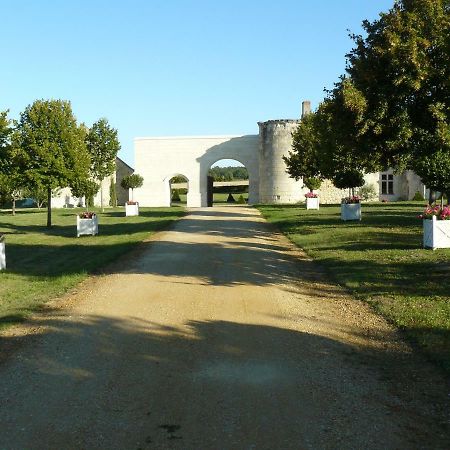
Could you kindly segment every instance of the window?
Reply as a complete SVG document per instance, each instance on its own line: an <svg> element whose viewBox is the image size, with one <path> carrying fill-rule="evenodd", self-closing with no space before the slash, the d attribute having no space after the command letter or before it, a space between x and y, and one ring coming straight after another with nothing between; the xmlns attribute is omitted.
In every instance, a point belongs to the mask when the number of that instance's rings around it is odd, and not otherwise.
<svg viewBox="0 0 450 450"><path fill-rule="evenodd" d="M394 183L393 174L382 174L381 177L381 193L385 195L393 195L394 193Z"/></svg>

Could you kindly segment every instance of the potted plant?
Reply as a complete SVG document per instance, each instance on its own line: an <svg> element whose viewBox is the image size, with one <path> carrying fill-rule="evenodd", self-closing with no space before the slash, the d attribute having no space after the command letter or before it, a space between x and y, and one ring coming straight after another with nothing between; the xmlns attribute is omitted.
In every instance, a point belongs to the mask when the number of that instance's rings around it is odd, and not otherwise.
<svg viewBox="0 0 450 450"><path fill-rule="evenodd" d="M360 197L356 196L351 196L342 198L341 205L341 220L345 221L354 220L361 220L361 201Z"/></svg>
<svg viewBox="0 0 450 450"><path fill-rule="evenodd" d="M93 212L86 211L77 215L77 238L81 235L98 235L98 216Z"/></svg>
<svg viewBox="0 0 450 450"><path fill-rule="evenodd" d="M131 200L130 200L126 202L125 207L125 215L128 216L138 216L139 214L139 203L135 201Z"/></svg>
<svg viewBox="0 0 450 450"><path fill-rule="evenodd" d="M6 268L6 257L5 242L4 235L0 234L0 270L2 270Z"/></svg>
<svg viewBox="0 0 450 450"><path fill-rule="evenodd" d="M142 187L143 183L143 177L138 174L131 174L123 178L121 182L121 186L125 189L131 190L131 201L130 199L126 202L125 207L125 216L139 216L139 203L134 201L134 189L137 188Z"/></svg>
<svg viewBox="0 0 450 450"><path fill-rule="evenodd" d="M423 221L423 247L432 249L433 250L441 248L450 248L450 206L427 206L423 213L419 216Z"/></svg>
<svg viewBox="0 0 450 450"><path fill-rule="evenodd" d="M343 221L354 220L361 220L361 198L355 194L355 188L358 187L363 186L365 181L364 178L363 173L355 169L349 169L338 173L333 177L333 182L336 187L340 189L349 189L349 196L342 198L341 205L341 218Z"/></svg>
<svg viewBox="0 0 450 450"><path fill-rule="evenodd" d="M306 210L312 209L319 210L319 197L317 193L313 193L315 189L320 189L322 182L321 178L313 177L304 178L304 184L309 190L309 192L305 194L306 202Z"/></svg>

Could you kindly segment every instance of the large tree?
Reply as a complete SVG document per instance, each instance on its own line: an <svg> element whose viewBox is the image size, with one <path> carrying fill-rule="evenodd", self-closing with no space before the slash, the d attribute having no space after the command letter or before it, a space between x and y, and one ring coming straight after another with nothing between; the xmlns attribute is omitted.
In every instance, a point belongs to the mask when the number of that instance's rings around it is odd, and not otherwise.
<svg viewBox="0 0 450 450"><path fill-rule="evenodd" d="M22 195L24 183L24 178L20 168L15 165L13 155L14 153L11 144L11 137L13 130L11 122L8 118L8 111L0 112L0 192L2 197L12 202L12 214L15 215L16 210L15 206L18 199L22 198Z"/></svg>
<svg viewBox="0 0 450 450"><path fill-rule="evenodd" d="M47 226L51 227L52 222L51 213L51 201L52 189L70 186L74 179L85 179L88 175L90 163L90 158L85 146L85 130L78 125L72 111L70 102L61 100L38 100L29 105L21 115L13 135L13 163L20 168L27 183L33 186L46 188L47 194Z"/></svg>
<svg viewBox="0 0 450 450"><path fill-rule="evenodd" d="M362 120L356 126L361 144L356 151L361 154L370 155L380 168L392 167L400 171L409 168L413 169L422 177L422 181L431 188L450 189L450 0L397 0L390 11L381 15L378 20L362 23L367 36L353 36L356 46L348 55L348 72L352 88L364 101L362 107Z"/></svg>
<svg viewBox="0 0 450 450"><path fill-rule="evenodd" d="M115 163L118 151L120 150L120 144L117 137L117 130L111 127L108 123L107 119L102 118L95 122L89 130L86 137L86 143L91 159L91 172L94 178L100 182L100 187L101 205L103 211L103 180L113 174L115 170Z"/></svg>
<svg viewBox="0 0 450 450"><path fill-rule="evenodd" d="M286 164L288 174L297 181L302 178L304 185L308 187L311 191L320 187L323 176L321 169L320 140L320 131L318 128L318 114L313 112L304 117L297 128L292 134L293 140L292 149L283 159Z"/></svg>

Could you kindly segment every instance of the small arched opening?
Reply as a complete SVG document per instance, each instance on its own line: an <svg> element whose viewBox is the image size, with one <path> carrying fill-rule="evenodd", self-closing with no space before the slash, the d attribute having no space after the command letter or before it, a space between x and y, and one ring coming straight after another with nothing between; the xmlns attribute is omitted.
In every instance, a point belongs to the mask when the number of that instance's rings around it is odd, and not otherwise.
<svg viewBox="0 0 450 450"><path fill-rule="evenodd" d="M244 164L237 160L233 159L221 159L212 164L208 172L208 190L209 206L218 205L244 205L248 203L249 189L249 173Z"/></svg>
<svg viewBox="0 0 450 450"><path fill-rule="evenodd" d="M186 206L187 202L187 197L189 190L189 180L185 175L181 174L174 174L166 178L168 202L167 203L171 206Z"/></svg>

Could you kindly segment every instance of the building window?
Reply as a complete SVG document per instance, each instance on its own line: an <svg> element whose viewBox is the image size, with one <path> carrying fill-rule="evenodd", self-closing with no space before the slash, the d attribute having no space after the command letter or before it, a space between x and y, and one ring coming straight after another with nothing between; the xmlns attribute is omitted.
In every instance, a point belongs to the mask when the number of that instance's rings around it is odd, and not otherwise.
<svg viewBox="0 0 450 450"><path fill-rule="evenodd" d="M384 195L393 195L394 193L394 180L393 182L394 177L393 174L382 174L381 177L381 193Z"/></svg>

